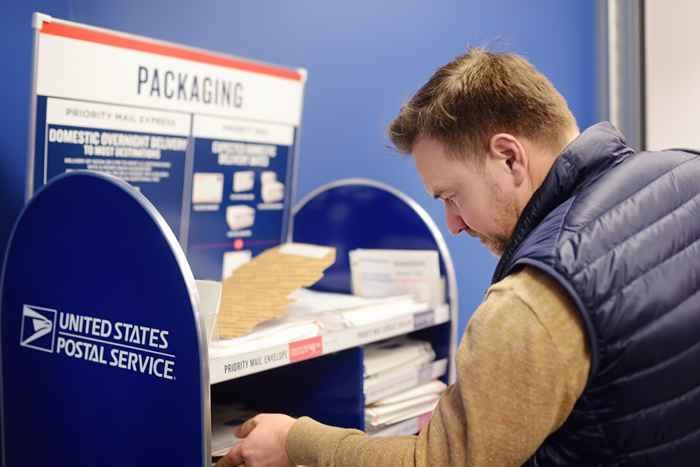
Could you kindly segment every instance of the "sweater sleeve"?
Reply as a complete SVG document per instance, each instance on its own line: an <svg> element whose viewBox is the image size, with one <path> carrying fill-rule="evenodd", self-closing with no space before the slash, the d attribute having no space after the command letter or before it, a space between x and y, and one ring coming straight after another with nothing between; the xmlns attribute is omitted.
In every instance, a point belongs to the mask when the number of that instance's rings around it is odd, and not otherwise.
<svg viewBox="0 0 700 467"><path fill-rule="evenodd" d="M429 424L416 436L380 438L370 437L359 431L326 426L306 417L300 418L292 427L287 442L287 451L292 462L300 465L326 467L377 467L390 465L403 467L520 466L531 456L548 435L557 430L567 418L586 384L590 363L584 330L577 312L562 289L545 274L527 268L490 287L484 301L471 318L457 354L457 380L442 396Z"/></svg>

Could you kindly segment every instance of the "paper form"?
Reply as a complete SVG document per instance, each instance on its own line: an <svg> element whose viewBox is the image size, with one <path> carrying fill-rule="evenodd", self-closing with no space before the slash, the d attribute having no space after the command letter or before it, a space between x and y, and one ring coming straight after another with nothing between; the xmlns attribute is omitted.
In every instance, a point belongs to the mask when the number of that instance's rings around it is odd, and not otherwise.
<svg viewBox="0 0 700 467"><path fill-rule="evenodd" d="M366 378L372 376L380 374L396 368L401 368L407 365L420 365L435 360L435 354L430 343L425 341L417 340L406 337L401 337L378 343L369 344L364 347L364 356L363 360L364 368L364 374Z"/></svg>
<svg viewBox="0 0 700 467"><path fill-rule="evenodd" d="M365 414L365 418L366 424L372 427L377 427L394 423L431 412L436 406L440 396L438 395L423 396L414 400L388 406L367 408Z"/></svg>
<svg viewBox="0 0 700 467"><path fill-rule="evenodd" d="M365 297L380 297L404 294L410 294L418 301L434 306L444 302L444 290L441 283L438 252L433 250L399 250L377 249L358 249L349 252L353 294Z"/></svg>
<svg viewBox="0 0 700 467"><path fill-rule="evenodd" d="M378 406L391 406L391 405L405 402L409 402L418 398L433 395L440 395L447 388L446 384L439 380L435 380L425 384L406 391L398 395L385 398L373 404L373 407Z"/></svg>

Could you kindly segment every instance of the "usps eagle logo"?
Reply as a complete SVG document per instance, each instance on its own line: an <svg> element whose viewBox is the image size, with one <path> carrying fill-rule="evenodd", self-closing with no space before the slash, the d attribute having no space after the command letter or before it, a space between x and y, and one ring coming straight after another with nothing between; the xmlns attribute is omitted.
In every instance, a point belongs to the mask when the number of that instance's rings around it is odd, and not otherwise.
<svg viewBox="0 0 700 467"><path fill-rule="evenodd" d="M22 326L20 336L20 346L26 347L46 352L53 353L54 351L55 332L57 311L56 310L25 304L22 310Z"/></svg>

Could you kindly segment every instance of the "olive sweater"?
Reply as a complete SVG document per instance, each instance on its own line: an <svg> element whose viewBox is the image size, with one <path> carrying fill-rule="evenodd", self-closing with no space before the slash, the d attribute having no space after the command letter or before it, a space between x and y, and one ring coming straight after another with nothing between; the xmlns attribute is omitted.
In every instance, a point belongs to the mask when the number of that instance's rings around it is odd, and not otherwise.
<svg viewBox="0 0 700 467"><path fill-rule="evenodd" d="M471 318L457 353L457 380L442 396L429 424L416 436L372 438L357 430L329 427L306 417L300 418L292 427L287 440L287 451L292 462L300 465L324 467L443 467L521 466L548 436L563 424L586 385L590 364L584 329L577 312L560 286L544 274L532 268L525 268L490 287L483 302Z"/></svg>

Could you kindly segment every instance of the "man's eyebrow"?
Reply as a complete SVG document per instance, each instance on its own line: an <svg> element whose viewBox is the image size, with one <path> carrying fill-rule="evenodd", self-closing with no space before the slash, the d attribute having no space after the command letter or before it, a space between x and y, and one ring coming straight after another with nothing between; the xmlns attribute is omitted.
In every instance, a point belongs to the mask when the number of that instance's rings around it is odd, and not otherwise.
<svg viewBox="0 0 700 467"><path fill-rule="evenodd" d="M431 195L436 199L440 199L446 190L440 187L437 187L433 189Z"/></svg>

